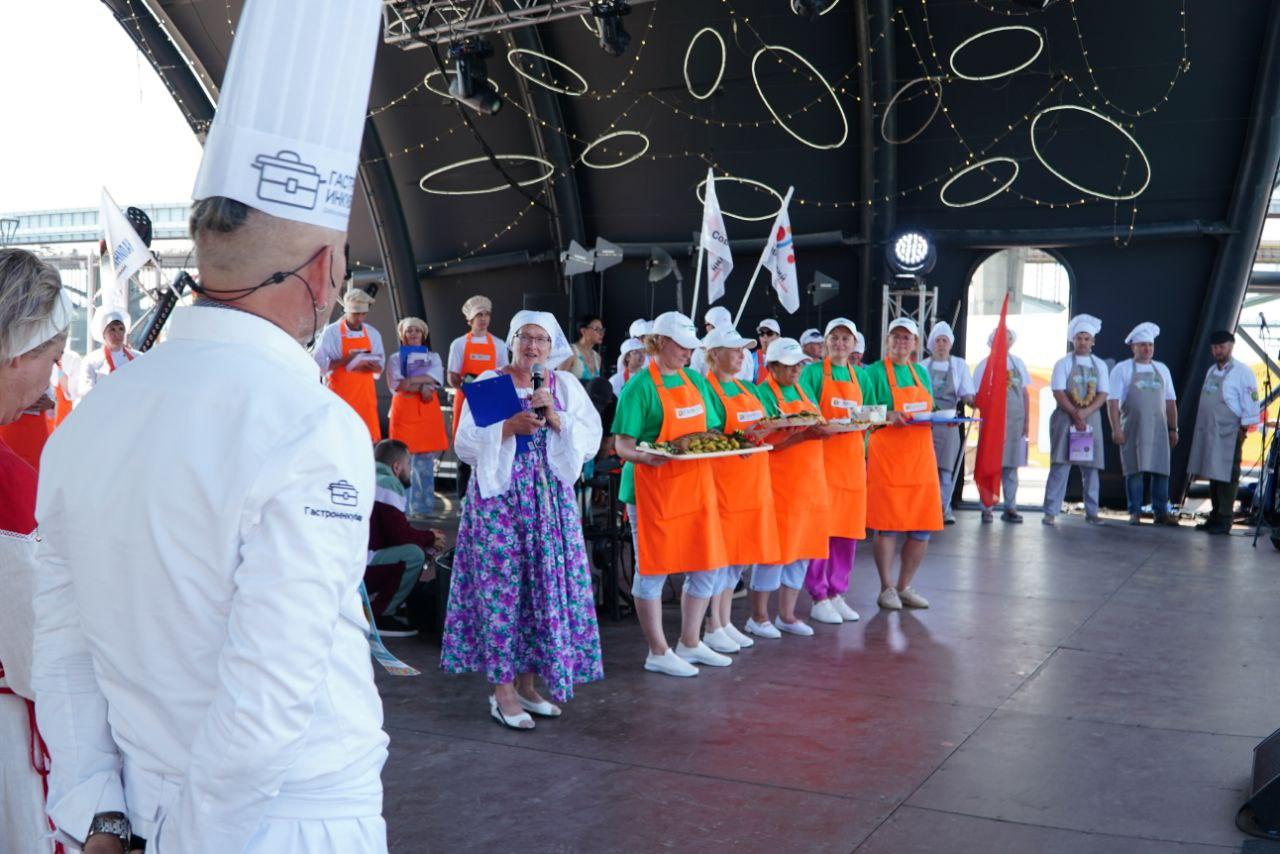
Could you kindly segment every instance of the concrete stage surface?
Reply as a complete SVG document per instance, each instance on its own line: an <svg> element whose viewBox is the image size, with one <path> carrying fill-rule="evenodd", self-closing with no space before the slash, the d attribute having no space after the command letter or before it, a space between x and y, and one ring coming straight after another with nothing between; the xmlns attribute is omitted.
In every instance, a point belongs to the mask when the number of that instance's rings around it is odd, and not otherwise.
<svg viewBox="0 0 1280 854"><path fill-rule="evenodd" d="M391 741L385 807L392 852L502 851L894 852L1038 852L1145 852L1280 851L1280 845L1250 840L1232 824L1250 781L1253 746L1280 725L1280 556L1264 536L1255 551L1241 528L1229 538L1113 521L1099 530L1070 515L1048 529L1030 512L1024 525L980 525L975 512L960 512L958 523L935 537L915 586L933 603L926 611L880 612L869 544L861 546L849 601L863 615L860 623L816 627L816 637L760 640L725 669L703 668L699 678L680 679L643 672L644 645L635 619L602 623L606 679L580 688L561 720L539 720L533 733L512 733L489 719L484 678L441 674L435 637L388 641L393 652L426 672L418 678L378 677ZM668 607L669 640L675 642L678 611ZM735 601L735 622L741 628L746 601Z"/></svg>

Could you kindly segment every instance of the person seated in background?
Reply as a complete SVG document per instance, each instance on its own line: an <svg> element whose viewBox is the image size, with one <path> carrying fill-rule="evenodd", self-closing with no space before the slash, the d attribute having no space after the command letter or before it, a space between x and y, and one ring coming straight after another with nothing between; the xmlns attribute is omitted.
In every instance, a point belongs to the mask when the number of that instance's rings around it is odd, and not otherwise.
<svg viewBox="0 0 1280 854"><path fill-rule="evenodd" d="M799 340L807 361L803 364L809 364L822 361L826 356L826 346L824 337L821 331L815 328L810 328L803 331Z"/></svg>
<svg viewBox="0 0 1280 854"><path fill-rule="evenodd" d="M344 315L337 321L325 327L313 351L313 356L323 375L325 384L355 410L365 424L374 443L382 438L377 400L376 382L383 372L385 353L380 333L365 321L375 299L369 293L351 286L343 296Z"/></svg>
<svg viewBox="0 0 1280 854"><path fill-rule="evenodd" d="M406 317L396 326L401 347L388 361L388 384L393 395L389 415L389 436L405 443L411 455L411 481L408 498L408 516L421 518L430 515L435 509L434 477L436 459L449 447L440 400L444 382L443 364L439 356L430 349L429 328L425 321L416 317Z"/></svg>
<svg viewBox="0 0 1280 854"><path fill-rule="evenodd" d="M854 366L862 366L865 350L865 338L861 332L857 332L855 337L854 348L850 356L850 364Z"/></svg>
<svg viewBox="0 0 1280 854"><path fill-rule="evenodd" d="M83 398L106 376L130 363L141 354L127 345L126 339L132 322L127 312L121 309L103 307L94 312L89 331L93 339L102 345L88 354L82 361L78 386L79 399Z"/></svg>
<svg viewBox="0 0 1280 854"><path fill-rule="evenodd" d="M588 313L580 316L578 323L579 339L571 345L572 355L558 369L570 372L586 385L590 380L602 376L602 359L598 348L603 345L605 329L602 320L598 315Z"/></svg>
<svg viewBox="0 0 1280 854"><path fill-rule="evenodd" d="M609 380L615 396L620 396L623 388L630 378L642 369L646 360L645 346L639 338L628 338L621 346L618 369Z"/></svg>
<svg viewBox="0 0 1280 854"><path fill-rule="evenodd" d="M428 557L444 545L444 532L434 529L423 531L413 528L405 515L406 491L411 479L411 456L407 445L399 440L388 439L379 442L374 449L376 486L369 527L369 555L366 573L366 583L371 593L371 606L379 633L389 637L404 637L416 634L406 621L396 616L396 612L406 601L416 585L422 578ZM381 576L389 565L399 572L399 585L386 603L373 595L374 590L383 586Z"/></svg>

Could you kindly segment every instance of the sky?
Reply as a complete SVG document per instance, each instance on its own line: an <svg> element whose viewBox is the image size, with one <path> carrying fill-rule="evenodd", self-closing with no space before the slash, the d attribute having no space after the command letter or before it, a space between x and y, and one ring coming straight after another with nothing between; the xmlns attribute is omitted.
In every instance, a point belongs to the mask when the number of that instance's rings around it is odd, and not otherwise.
<svg viewBox="0 0 1280 854"><path fill-rule="evenodd" d="M0 135L0 213L73 207L98 208L101 188L106 185L119 205L188 201L202 150L179 110L146 59L99 0L0 0L0 113L4 130Z"/></svg>

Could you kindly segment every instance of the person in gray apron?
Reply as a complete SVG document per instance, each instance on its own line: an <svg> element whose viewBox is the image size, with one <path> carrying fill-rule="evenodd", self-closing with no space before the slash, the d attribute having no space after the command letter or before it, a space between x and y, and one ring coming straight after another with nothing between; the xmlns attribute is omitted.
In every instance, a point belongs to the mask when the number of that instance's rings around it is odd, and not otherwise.
<svg viewBox="0 0 1280 854"><path fill-rule="evenodd" d="M923 364L930 373L936 410L957 409L961 403L972 407L975 390L967 364L960 358L950 354L955 335L947 322L939 322L932 327L927 344L932 359ZM952 503L955 474L958 470L963 443L959 425L938 425L932 427L933 445L938 468L942 504L944 512L944 524L955 524L955 518Z"/></svg>
<svg viewBox="0 0 1280 854"><path fill-rule="evenodd" d="M1214 363L1206 373L1199 405L1188 466L1188 475L1209 480L1212 510L1208 521L1196 527L1211 534L1229 534L1233 521L1233 512L1240 475L1242 446L1248 431L1260 419L1256 377L1248 367L1232 357L1234 335L1225 329L1211 333L1210 342Z"/></svg>
<svg viewBox="0 0 1280 854"><path fill-rule="evenodd" d="M1008 357L1008 373L1002 470L1003 511L1001 515L1002 521L1020 524L1024 519L1016 510L1016 497L1019 483L1018 468L1026 464L1029 438L1029 418L1030 400L1029 393L1030 375L1023 361L1010 353ZM992 506L982 508L982 523L990 523L994 519ZM977 374L977 384L981 386L987 366L987 359L979 363ZM1007 329L1008 347L1012 347L1016 341L1016 332L1012 329ZM994 331L988 338L988 347L993 343Z"/></svg>
<svg viewBox="0 0 1280 854"><path fill-rule="evenodd" d="M1145 322L1135 327L1126 339L1135 357L1116 364L1111 374L1108 408L1114 442L1120 446L1130 525L1139 524L1143 504L1144 475L1150 475L1152 506L1156 524L1177 526L1177 520L1170 515L1168 496L1171 451L1178 441L1176 397L1170 373L1164 364L1153 359L1155 338L1159 336L1159 327L1155 323Z"/></svg>
<svg viewBox="0 0 1280 854"><path fill-rule="evenodd" d="M1054 365L1051 382L1051 389L1057 405L1050 417L1050 465L1042 522L1052 526L1065 498L1071 466L1075 466L1080 470L1087 522L1100 525L1099 506L1100 471L1105 467L1103 440L1103 409L1107 400L1108 370L1105 362L1092 354L1096 336L1101 330L1101 320L1088 314L1080 314L1070 320L1067 337L1073 350ZM1072 460L1073 431L1077 452Z"/></svg>

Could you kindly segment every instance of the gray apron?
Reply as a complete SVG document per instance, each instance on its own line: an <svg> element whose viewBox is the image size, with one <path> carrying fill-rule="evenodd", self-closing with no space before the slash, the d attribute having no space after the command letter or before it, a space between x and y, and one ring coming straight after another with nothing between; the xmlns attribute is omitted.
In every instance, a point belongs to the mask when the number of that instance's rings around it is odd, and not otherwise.
<svg viewBox="0 0 1280 854"><path fill-rule="evenodd" d="M1198 476L1211 481L1231 482L1237 437L1241 426L1239 417L1230 409L1225 400L1223 386L1227 375L1215 376L1214 368L1210 368L1205 379L1195 424L1193 440L1188 465L1188 473L1193 477Z"/></svg>
<svg viewBox="0 0 1280 854"><path fill-rule="evenodd" d="M1005 422L1005 430L1002 468L1016 468L1026 464L1023 441L1027 414L1024 407L1023 384L1024 379L1016 367L1010 365L1008 369L1007 398Z"/></svg>
<svg viewBox="0 0 1280 854"><path fill-rule="evenodd" d="M939 469L948 472L952 471L960 452L961 442L960 429L958 425L932 426L932 438L935 455ZM952 366L949 360L945 369L936 370L930 360L929 369L936 409L949 409L958 407L959 397L954 383Z"/></svg>
<svg viewBox="0 0 1280 854"><path fill-rule="evenodd" d="M1101 408L1096 411L1085 421L1092 431L1094 440L1092 461L1071 461L1069 457L1069 433L1075 427L1071 417L1056 407L1050 417L1051 465L1068 464L1088 468L1101 469L1105 468L1103 440L1103 420ZM1091 356L1082 362L1072 354L1073 366L1068 378L1068 398L1074 389L1078 400L1087 398L1089 384L1093 383L1095 393L1105 390L1104 379L1096 369L1096 363Z"/></svg>
<svg viewBox="0 0 1280 854"><path fill-rule="evenodd" d="M1150 372L1138 372L1136 362L1124 401L1120 408L1122 417L1122 427L1126 440L1121 449L1122 470L1125 476L1145 472L1167 476L1170 472L1170 448L1163 378L1152 362Z"/></svg>

